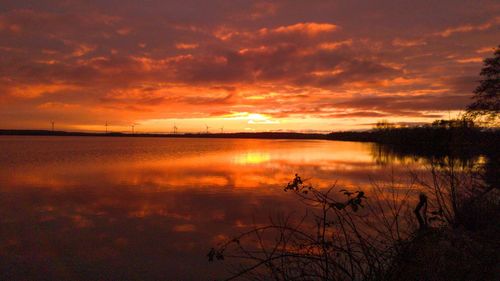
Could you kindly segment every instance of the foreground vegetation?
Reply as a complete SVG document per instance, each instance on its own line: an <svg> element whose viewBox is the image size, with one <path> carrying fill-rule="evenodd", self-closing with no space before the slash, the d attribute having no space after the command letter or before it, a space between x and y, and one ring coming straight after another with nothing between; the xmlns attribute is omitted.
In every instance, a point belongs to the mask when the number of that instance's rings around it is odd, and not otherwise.
<svg viewBox="0 0 500 281"><path fill-rule="evenodd" d="M498 252L500 240L497 235L500 230L500 194L497 186L491 186L483 181L483 170L478 165L459 169L454 165L442 166L437 162L429 166L428 177L414 172L410 172L410 180L403 185L394 181L385 187L373 182L372 189L365 191L348 191L334 184L330 189L321 190L302 182L298 175L285 187L285 191L292 192L304 203L305 214L298 218L291 215L272 219L269 225L258 226L211 249L208 255L210 261L218 260L230 263L231 274L226 280L240 279L257 280L423 280L500 280L500 273L497 268L500 257Z"/></svg>

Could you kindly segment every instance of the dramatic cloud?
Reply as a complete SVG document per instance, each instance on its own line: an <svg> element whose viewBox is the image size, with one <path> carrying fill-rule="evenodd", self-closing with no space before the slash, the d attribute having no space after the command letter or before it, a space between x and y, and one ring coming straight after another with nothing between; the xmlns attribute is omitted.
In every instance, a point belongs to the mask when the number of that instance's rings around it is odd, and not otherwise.
<svg viewBox="0 0 500 281"><path fill-rule="evenodd" d="M424 2L406 3L387 1L366 1L353 6L350 1L202 1L198 0L174 1L148 1L147 5L130 0L118 1L6 1L0 9L0 128L46 128L54 119L60 129L100 130L106 121L113 130L127 130L131 124L138 124L145 131L163 131L175 121L187 131L201 131L205 124L225 126L226 131L261 130L331 130L351 128L365 128L380 118L401 122L425 122L462 110L469 101L484 57L489 56L499 43L500 7L496 1L443 1L430 5Z"/></svg>

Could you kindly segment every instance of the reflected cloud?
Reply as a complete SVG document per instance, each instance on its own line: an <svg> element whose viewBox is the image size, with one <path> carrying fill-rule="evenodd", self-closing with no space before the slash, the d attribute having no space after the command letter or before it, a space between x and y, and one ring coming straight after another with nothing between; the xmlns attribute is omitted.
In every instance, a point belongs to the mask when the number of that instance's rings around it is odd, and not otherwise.
<svg viewBox="0 0 500 281"><path fill-rule="evenodd" d="M369 190L371 181L388 182L390 173L403 177L409 167L420 169L420 162L394 157L385 159L381 165L370 144L327 141L210 139L166 139L144 138L0 137L0 144L0 223L0 271L3 275L35 279L42 271L48 279L94 279L105 271L112 280L162 279L166 276L184 280L196 280L202 275L215 279L220 277L223 270L217 266L208 266L205 256L209 246L233 233L238 233L253 226L267 223L270 216L303 209L292 193L283 193L283 187L296 172L317 188L326 188L336 181L338 186Z"/></svg>

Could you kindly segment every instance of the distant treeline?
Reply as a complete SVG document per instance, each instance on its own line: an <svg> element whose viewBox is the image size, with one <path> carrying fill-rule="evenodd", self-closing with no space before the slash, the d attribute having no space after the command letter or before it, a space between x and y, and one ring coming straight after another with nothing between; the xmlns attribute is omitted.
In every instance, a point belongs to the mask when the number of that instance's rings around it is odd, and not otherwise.
<svg viewBox="0 0 500 281"><path fill-rule="evenodd" d="M379 122L373 130L362 132L335 132L328 134L328 139L348 141L360 141L401 146L409 146L416 148L435 150L449 150L466 148L470 148L484 150L498 150L498 145L500 142L500 130L496 129L477 127L472 121L464 120L438 120L433 123L428 125L408 127L397 127L390 123Z"/></svg>

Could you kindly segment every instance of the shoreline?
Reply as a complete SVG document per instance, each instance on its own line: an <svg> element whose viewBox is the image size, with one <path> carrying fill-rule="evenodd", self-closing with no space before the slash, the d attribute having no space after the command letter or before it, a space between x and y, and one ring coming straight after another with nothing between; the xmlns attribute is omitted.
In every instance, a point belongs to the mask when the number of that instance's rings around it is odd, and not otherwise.
<svg viewBox="0 0 500 281"><path fill-rule="evenodd" d="M311 133L276 132L259 132L255 133L251 132L225 133L179 133L175 134L169 133L121 133L117 132L103 133L78 132L64 131L34 130L10 130L0 129L0 136L70 136L93 137L140 137L163 138L215 138L248 139L301 139L308 140L306 139L323 140L334 140L329 134Z"/></svg>

